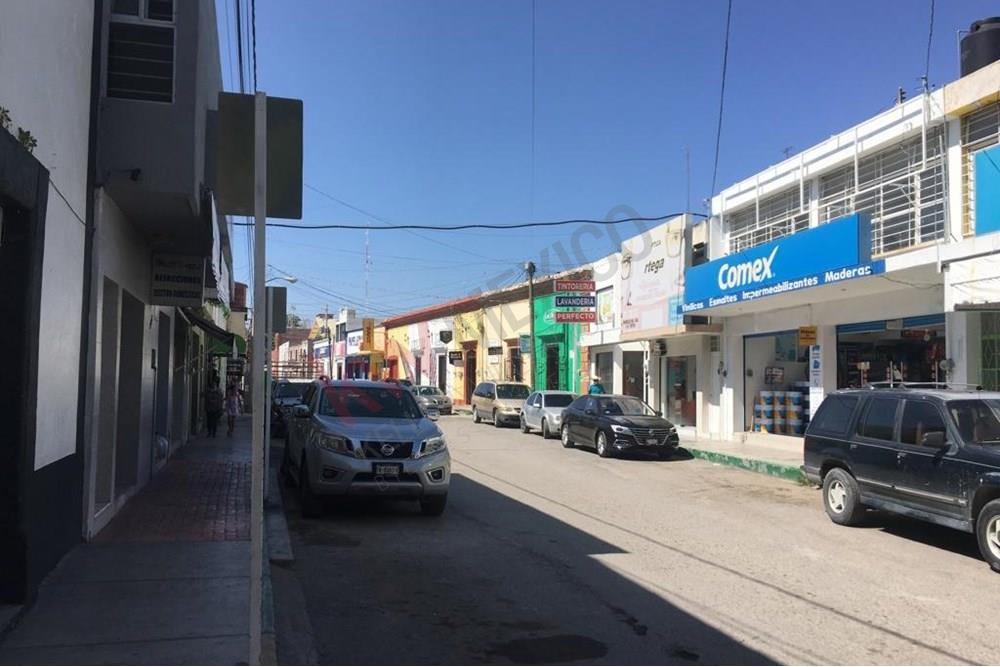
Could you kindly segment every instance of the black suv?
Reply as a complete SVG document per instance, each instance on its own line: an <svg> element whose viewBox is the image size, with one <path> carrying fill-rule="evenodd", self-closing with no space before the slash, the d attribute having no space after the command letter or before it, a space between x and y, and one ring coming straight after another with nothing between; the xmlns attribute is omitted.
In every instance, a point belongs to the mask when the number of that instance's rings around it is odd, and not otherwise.
<svg viewBox="0 0 1000 667"><path fill-rule="evenodd" d="M896 385L833 392L824 399L805 436L803 469L809 480L822 485L824 508L831 519L840 525L856 524L868 506L977 534L981 554L994 570L1000 572L1000 393L958 389L944 385Z"/></svg>

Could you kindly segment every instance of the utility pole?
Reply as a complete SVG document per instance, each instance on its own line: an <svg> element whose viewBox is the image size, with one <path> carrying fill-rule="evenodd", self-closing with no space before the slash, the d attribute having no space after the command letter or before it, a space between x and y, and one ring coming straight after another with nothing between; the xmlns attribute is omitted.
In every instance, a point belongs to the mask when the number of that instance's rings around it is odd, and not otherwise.
<svg viewBox="0 0 1000 667"><path fill-rule="evenodd" d="M328 347L328 352L327 356L328 360L328 370L326 374L329 380L334 379L333 374L333 353L329 306L325 304L325 310L324 314L326 322L326 328Z"/></svg>
<svg viewBox="0 0 1000 667"><path fill-rule="evenodd" d="M529 379L528 383L531 388L534 388L535 380L535 323L534 300L534 287L533 280L536 268L533 262L528 261L524 264L524 268L528 276L529 327L530 348L529 365Z"/></svg>

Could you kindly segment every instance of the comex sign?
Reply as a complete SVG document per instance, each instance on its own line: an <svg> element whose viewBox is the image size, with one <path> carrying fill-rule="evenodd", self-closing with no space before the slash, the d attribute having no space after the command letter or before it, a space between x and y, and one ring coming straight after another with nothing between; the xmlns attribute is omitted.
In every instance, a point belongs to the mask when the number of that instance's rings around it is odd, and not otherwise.
<svg viewBox="0 0 1000 667"><path fill-rule="evenodd" d="M801 289L877 274L884 272L884 260L870 261L870 222L867 216L855 214L829 222L819 227L785 237L734 255L688 269L685 273L685 291L681 311L687 313Z"/></svg>

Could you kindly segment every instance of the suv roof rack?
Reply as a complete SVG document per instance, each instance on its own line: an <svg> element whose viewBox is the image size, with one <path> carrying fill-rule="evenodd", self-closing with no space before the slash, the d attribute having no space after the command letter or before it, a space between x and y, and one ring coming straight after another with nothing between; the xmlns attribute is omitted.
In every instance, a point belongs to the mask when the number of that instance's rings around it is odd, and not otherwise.
<svg viewBox="0 0 1000 667"><path fill-rule="evenodd" d="M870 389L933 389L954 390L977 391L983 391L983 387L979 384L969 383L941 382L913 382L891 381L882 381L878 382L872 382L865 386Z"/></svg>

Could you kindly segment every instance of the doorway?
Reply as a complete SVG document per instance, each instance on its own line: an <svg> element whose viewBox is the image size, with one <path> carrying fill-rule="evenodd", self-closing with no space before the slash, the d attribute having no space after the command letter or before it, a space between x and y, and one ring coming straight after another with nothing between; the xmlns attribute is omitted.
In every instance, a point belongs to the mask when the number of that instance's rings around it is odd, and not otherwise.
<svg viewBox="0 0 1000 667"><path fill-rule="evenodd" d="M644 353L640 351L636 352L623 352L623 393L643 400L644 388Z"/></svg>
<svg viewBox="0 0 1000 667"><path fill-rule="evenodd" d="M676 426L696 426L696 394L697 390L696 367L696 356L683 356L665 358L663 362L666 370L663 374L664 380L662 391L666 418Z"/></svg>
<svg viewBox="0 0 1000 667"><path fill-rule="evenodd" d="M464 350L465 364L465 401L467 405L471 403L471 399L477 383L477 348L473 346Z"/></svg>
<svg viewBox="0 0 1000 667"><path fill-rule="evenodd" d="M422 356L415 356L414 367L414 375L413 382L416 386L422 384Z"/></svg>
<svg viewBox="0 0 1000 667"><path fill-rule="evenodd" d="M447 394L447 355L443 354L439 354L437 357L437 386L443 393Z"/></svg>
<svg viewBox="0 0 1000 667"><path fill-rule="evenodd" d="M138 479L142 377L144 305L126 291L121 290L120 342L119 346L118 369L117 425L115 443L115 491L118 496L137 484Z"/></svg>
<svg viewBox="0 0 1000 667"><path fill-rule="evenodd" d="M171 320L169 316L161 312L158 318L158 328L155 377L155 413L154 436L163 436L169 441L169 396L171 328ZM167 453L159 451L154 440L153 446L158 455Z"/></svg>
<svg viewBox="0 0 1000 667"><path fill-rule="evenodd" d="M546 354L545 361L546 365L545 372L545 386L547 390L560 390L560 365L559 363L560 355L559 345L550 345L546 347Z"/></svg>

